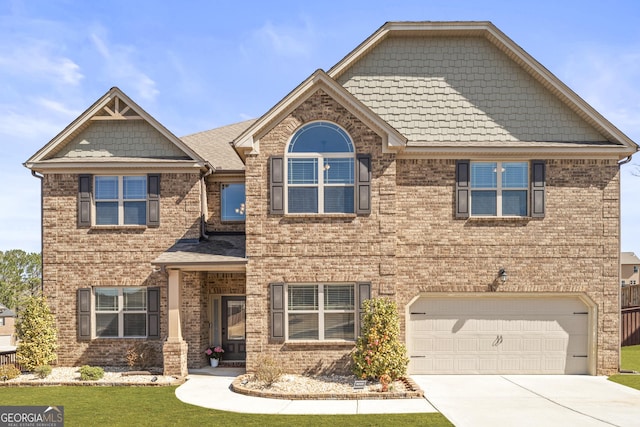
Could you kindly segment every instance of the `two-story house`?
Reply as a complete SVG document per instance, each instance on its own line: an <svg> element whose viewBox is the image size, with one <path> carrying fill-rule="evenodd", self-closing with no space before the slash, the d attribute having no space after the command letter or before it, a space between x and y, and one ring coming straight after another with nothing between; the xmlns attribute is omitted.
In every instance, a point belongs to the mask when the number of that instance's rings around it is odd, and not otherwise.
<svg viewBox="0 0 640 427"><path fill-rule="evenodd" d="M128 347L139 341L154 346L165 373L181 375L205 364L204 349L211 344L223 345L226 360L244 360L250 372L262 354L270 354L293 372L345 371L358 334L361 302L370 297L388 297L398 304L403 337L410 357L409 373L555 373L612 374L619 365L619 165L639 147L497 28L488 22L391 22L384 25L327 72L316 71L258 119L178 138L117 88L113 88L25 163L42 182L43 258L44 288L58 322L60 364L123 365Z"/></svg>
<svg viewBox="0 0 640 427"><path fill-rule="evenodd" d="M621 281L621 286L627 286L640 284L640 259L636 256L634 252L621 252L620 255Z"/></svg>

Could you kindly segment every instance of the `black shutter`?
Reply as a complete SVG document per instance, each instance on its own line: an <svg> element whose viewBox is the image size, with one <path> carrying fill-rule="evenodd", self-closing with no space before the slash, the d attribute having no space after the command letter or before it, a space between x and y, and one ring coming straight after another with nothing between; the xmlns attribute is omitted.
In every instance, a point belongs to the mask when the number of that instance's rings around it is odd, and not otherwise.
<svg viewBox="0 0 640 427"><path fill-rule="evenodd" d="M359 322L358 320L358 325L357 336L360 336L362 323L363 313L362 308L363 310L363 305L364 301L371 298L371 282L358 282L357 284L358 298L358 302L357 311Z"/></svg>
<svg viewBox="0 0 640 427"><path fill-rule="evenodd" d="M147 290L147 298L148 338L152 339L156 339L160 338L160 287L149 287Z"/></svg>
<svg viewBox="0 0 640 427"><path fill-rule="evenodd" d="M77 334L78 340L91 340L91 288L82 288L77 290Z"/></svg>
<svg viewBox="0 0 640 427"><path fill-rule="evenodd" d="M270 159L270 214L284 214L284 158L281 156L272 156Z"/></svg>
<svg viewBox="0 0 640 427"><path fill-rule="evenodd" d="M78 182L78 227L87 227L91 226L91 204L92 182L92 175L88 174L80 174Z"/></svg>
<svg viewBox="0 0 640 427"><path fill-rule="evenodd" d="M455 205L456 210L455 215L456 218L468 218L470 214L469 210L470 190L470 160L458 160L456 163L456 182Z"/></svg>
<svg viewBox="0 0 640 427"><path fill-rule="evenodd" d="M356 214L371 214L371 155L367 154L358 154L357 156L356 169Z"/></svg>
<svg viewBox="0 0 640 427"><path fill-rule="evenodd" d="M284 291L285 283L270 283L271 299L271 305L270 309L271 313L271 338L275 340L285 340L285 312L284 308L285 300Z"/></svg>
<svg viewBox="0 0 640 427"><path fill-rule="evenodd" d="M147 177L147 190L148 194L147 207L147 226L152 227L159 227L160 223L160 174L149 174Z"/></svg>
<svg viewBox="0 0 640 427"><path fill-rule="evenodd" d="M546 196L545 191L546 171L545 162L540 160L532 160L531 165L531 217L541 218L545 217L545 200Z"/></svg>

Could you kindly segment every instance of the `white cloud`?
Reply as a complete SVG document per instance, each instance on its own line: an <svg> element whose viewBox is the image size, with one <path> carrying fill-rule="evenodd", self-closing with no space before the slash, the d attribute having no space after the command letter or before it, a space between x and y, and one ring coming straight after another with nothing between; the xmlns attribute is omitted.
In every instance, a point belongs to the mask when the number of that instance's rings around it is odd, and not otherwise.
<svg viewBox="0 0 640 427"><path fill-rule="evenodd" d="M81 114L81 111L73 109L66 107L63 103L56 101L48 99L42 98L36 98L35 103L53 112L62 114L64 116L74 119Z"/></svg>
<svg viewBox="0 0 640 427"><path fill-rule="evenodd" d="M59 132L66 125L62 122L55 122L33 114L33 111L26 114L17 113L10 111L3 111L0 107L0 135L5 135L18 140L38 141L40 142L49 140Z"/></svg>
<svg viewBox="0 0 640 427"><path fill-rule="evenodd" d="M16 76L23 76L27 75L40 80L61 84L74 86L79 84L84 77L80 70L80 66L70 59L64 56L56 54L56 47L49 42L41 41L12 41L11 44L5 42L0 47L0 67L3 73L7 73Z"/></svg>
<svg viewBox="0 0 640 427"><path fill-rule="evenodd" d="M277 55L291 57L301 56L304 57L310 57L312 52L313 41L315 34L308 21L302 28L286 26L276 26L270 22L268 22L255 32L255 37L263 44L265 44L273 50Z"/></svg>

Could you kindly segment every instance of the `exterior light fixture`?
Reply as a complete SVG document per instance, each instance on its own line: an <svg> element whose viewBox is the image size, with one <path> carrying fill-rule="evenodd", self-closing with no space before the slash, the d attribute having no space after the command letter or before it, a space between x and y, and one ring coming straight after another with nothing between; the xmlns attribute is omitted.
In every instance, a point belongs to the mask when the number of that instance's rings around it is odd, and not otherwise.
<svg viewBox="0 0 640 427"><path fill-rule="evenodd" d="M498 274L498 275L503 283L507 281L507 273L505 269L504 268L500 268Z"/></svg>

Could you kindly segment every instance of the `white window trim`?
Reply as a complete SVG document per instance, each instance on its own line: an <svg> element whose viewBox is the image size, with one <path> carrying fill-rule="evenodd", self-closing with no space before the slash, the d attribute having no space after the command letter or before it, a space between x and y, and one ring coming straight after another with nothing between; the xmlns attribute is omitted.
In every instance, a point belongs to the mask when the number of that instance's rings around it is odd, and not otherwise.
<svg viewBox="0 0 640 427"><path fill-rule="evenodd" d="M473 164L484 163L496 163L496 187L473 187L473 183L471 175L469 178L471 196L469 209L470 216L476 218L480 217L495 218L499 217L508 218L520 218L529 217L531 208L530 195L531 179L530 175L531 171L531 163L527 160L517 160L502 161L485 161L481 160L475 161L474 160L470 161L469 167L471 172ZM527 163L527 185L525 188L503 187L502 184L502 179L503 163ZM516 191L525 191L526 193L525 199L527 208L524 215L502 215L502 192L511 190ZM496 191L496 215L473 215L473 198L472 191Z"/></svg>
<svg viewBox="0 0 640 427"><path fill-rule="evenodd" d="M93 339L118 339L141 338L148 338L148 319L145 320L145 335L136 335L124 336L124 314L148 314L148 301L146 301L147 309L145 310L138 310L124 311L124 289L134 289L146 291L147 288L141 287L125 287L103 286L97 286L92 289L91 298L91 311L92 329L91 333ZM118 311L108 310L97 310L95 293L97 289L118 289ZM118 336L97 336L97 314L113 314L118 313Z"/></svg>
<svg viewBox="0 0 640 427"><path fill-rule="evenodd" d="M357 303L358 299L356 283L333 283L287 283L285 287L285 323L285 336L287 341L294 342L355 342L359 323ZM318 291L317 295L318 301L318 310L300 310L290 311L294 314L318 314L318 340L312 339L297 340L289 338L289 288L297 286L318 286ZM324 313L352 313L354 318L354 334L353 339L324 339ZM352 310L324 310L324 286L344 286L349 285L353 286L353 291L354 305Z"/></svg>
<svg viewBox="0 0 640 427"><path fill-rule="evenodd" d="M92 208L91 213L92 218L91 219L93 226L102 227L126 226L127 227L146 226L146 217L145 219L145 223L141 224L124 224L124 202L144 202L148 205L148 197L146 194L144 198L138 199L124 199L124 194L123 177L143 177L147 180L147 175L141 174L110 175L106 174L104 175L94 175L92 184L93 186ZM118 177L118 199L97 199L96 195L96 179L100 177ZM97 204L103 202L118 202L118 224L96 224L97 208Z"/></svg>

